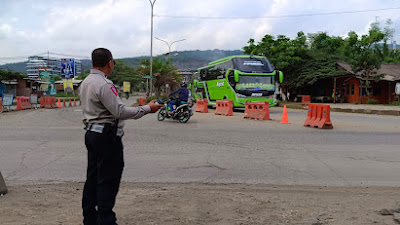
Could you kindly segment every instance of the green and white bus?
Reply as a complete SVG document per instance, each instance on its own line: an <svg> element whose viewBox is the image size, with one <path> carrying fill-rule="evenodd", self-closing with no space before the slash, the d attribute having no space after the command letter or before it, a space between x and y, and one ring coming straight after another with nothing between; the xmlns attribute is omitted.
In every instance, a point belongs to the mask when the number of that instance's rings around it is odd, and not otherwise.
<svg viewBox="0 0 400 225"><path fill-rule="evenodd" d="M192 94L195 99L208 99L208 106L215 106L217 100L229 99L233 101L234 108L244 107L246 102L265 101L269 102L270 107L276 105L275 90L276 81L283 82L283 73L273 69L267 58L260 56L240 55L238 56L232 56L211 62L207 66L199 68L194 77L192 89Z"/></svg>

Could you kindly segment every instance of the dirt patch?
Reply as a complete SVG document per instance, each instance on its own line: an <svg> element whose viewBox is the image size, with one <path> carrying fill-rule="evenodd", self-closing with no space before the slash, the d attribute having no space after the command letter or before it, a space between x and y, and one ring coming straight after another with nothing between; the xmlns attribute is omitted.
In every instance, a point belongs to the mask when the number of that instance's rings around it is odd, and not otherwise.
<svg viewBox="0 0 400 225"><path fill-rule="evenodd" d="M383 216L378 212L383 208L395 207L400 199L400 188L384 187L331 187L297 186L256 185L234 184L201 184L197 183L181 184L146 183L122 183L115 210L117 214L119 224L136 224L140 225L153 224L171 225L182 224L221 224L225 225L240 224L269 224L273 225L286 224L302 224L306 225L317 224L335 224L339 225L358 224L396 224L391 216ZM12 184L8 186L10 192L0 198L0 220L3 225L14 224L82 224L81 207L81 199L83 183L66 182L53 184Z"/></svg>

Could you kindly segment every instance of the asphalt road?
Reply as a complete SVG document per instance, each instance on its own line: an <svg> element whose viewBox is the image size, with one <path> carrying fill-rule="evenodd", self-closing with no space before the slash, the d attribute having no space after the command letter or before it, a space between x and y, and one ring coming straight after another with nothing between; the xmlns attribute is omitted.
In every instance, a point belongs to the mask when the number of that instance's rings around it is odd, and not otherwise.
<svg viewBox="0 0 400 225"><path fill-rule="evenodd" d="M155 114L147 115L141 119L128 121L125 128L124 144L125 148L125 165L123 180L134 182L178 182L286 184L291 185L300 184L346 186L400 186L400 117L341 113L331 113L334 130L328 130L303 127L307 112L303 110L288 110L290 124L279 124L283 108L271 108L271 121L259 121L243 119L243 113L237 111L233 117L216 116L212 113L204 114L196 113L187 124L180 124L176 121L157 121ZM71 108L30 110L0 114L0 170L7 182L84 181L86 166L86 150L84 146L84 132L82 122L82 112L79 107Z"/></svg>

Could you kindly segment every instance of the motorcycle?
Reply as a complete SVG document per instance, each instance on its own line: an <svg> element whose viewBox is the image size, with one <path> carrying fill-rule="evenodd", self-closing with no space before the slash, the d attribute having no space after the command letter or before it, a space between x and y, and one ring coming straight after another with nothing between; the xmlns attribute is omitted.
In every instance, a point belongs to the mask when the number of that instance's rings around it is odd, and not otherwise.
<svg viewBox="0 0 400 225"><path fill-rule="evenodd" d="M162 121L166 118L176 120L181 123L185 123L189 121L190 117L193 115L193 111L191 107L193 104L189 102L185 104L181 104L176 107L177 108L173 110L171 114L169 112L169 108L168 103L174 99L176 103L176 98L170 98L167 100L160 99L156 102L159 104L164 104L164 105L159 111L157 115L157 117L158 121Z"/></svg>

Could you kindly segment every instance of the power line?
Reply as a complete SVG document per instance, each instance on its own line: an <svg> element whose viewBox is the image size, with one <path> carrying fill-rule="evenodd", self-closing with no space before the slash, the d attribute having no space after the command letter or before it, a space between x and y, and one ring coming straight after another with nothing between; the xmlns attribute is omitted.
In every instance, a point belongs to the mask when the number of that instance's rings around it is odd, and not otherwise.
<svg viewBox="0 0 400 225"><path fill-rule="evenodd" d="M287 18L303 17L322 16L332 15L351 14L358 13L375 12L393 10L399 10L400 8L400 7L395 7L391 8L374 9L364 10L346 11L334 12L320 13L300 14L286 15L268 16L264 16L238 17L214 17L206 16L208 17L202 16L184 16L162 15L154 15L154 17L164 18L185 19L224 19L228 20L233 19L266 19Z"/></svg>

